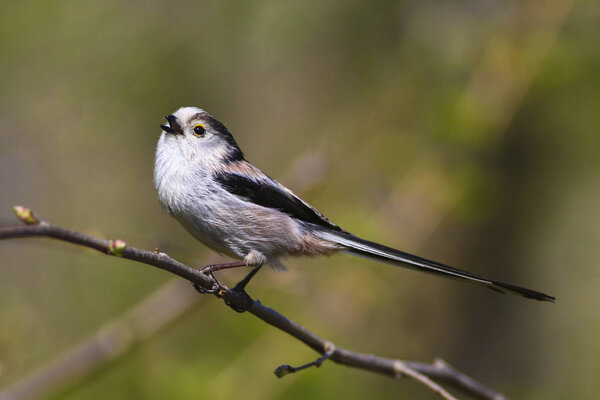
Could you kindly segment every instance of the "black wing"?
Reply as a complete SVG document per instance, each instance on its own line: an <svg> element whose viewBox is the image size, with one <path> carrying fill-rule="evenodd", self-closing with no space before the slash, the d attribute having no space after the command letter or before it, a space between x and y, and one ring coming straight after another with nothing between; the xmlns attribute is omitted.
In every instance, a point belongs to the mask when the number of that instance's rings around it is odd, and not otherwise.
<svg viewBox="0 0 600 400"><path fill-rule="evenodd" d="M255 180L239 174L230 172L221 172L215 175L215 179L224 189L253 203L267 208L271 208L279 210L299 220L332 229L336 231L343 232L341 228L331 222L323 215L290 191L275 181L265 176Z"/></svg>

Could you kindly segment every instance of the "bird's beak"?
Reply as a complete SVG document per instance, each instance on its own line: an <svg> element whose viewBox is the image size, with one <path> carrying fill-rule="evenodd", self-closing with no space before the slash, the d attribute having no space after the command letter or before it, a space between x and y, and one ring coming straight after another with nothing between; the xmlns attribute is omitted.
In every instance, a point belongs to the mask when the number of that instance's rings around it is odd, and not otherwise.
<svg viewBox="0 0 600 400"><path fill-rule="evenodd" d="M169 115L164 118L168 121L169 125L170 126L162 125L161 124L161 128L162 128L164 132L174 134L183 134L183 130L182 129L178 123L177 119L178 118L173 115Z"/></svg>

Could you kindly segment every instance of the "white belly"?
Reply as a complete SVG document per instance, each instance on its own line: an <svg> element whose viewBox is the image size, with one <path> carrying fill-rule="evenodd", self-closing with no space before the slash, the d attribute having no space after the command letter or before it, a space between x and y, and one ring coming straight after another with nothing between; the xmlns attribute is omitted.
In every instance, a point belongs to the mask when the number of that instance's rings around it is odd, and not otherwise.
<svg viewBox="0 0 600 400"><path fill-rule="evenodd" d="M278 258L297 251L302 244L302 232L297 223L287 215L277 210L261 207L228 192L207 176L197 181L208 183L208 186L188 185L180 181L182 176L157 183L160 201L164 208L173 216L196 238L211 249L231 257L242 259L254 251L264 255L266 261L275 262Z"/></svg>

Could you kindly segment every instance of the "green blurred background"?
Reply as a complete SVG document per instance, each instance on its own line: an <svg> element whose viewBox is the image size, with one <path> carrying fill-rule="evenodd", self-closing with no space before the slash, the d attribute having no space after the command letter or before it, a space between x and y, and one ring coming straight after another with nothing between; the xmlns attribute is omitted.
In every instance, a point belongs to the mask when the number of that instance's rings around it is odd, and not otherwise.
<svg viewBox="0 0 600 400"><path fill-rule="evenodd" d="M342 255L327 259L287 260L288 273L261 272L249 289L251 294L339 346L384 356L428 361L437 356L510 397L526 399L596 398L600 385L600 272L596 255L600 232L600 1L549 0L349 1L118 2L62 1L3 2L0 29L0 224L14 223L11 206L26 204L50 222L149 249L157 247L192 266L219 260L160 209L152 180L153 158L163 116L186 104L204 108L229 126L249 160L303 196L334 221L358 235L486 275L556 295L557 304L540 303ZM58 399L193 399L202 398L293 399L320 398L437 399L415 382L401 381L329 364L278 380L271 373L281 363L300 364L313 358L316 353L249 315L236 315L208 296L182 316L91 375L50 395ZM47 239L0 242L0 388L5 388L44 365L121 315L174 278L167 273ZM222 280L234 284L243 271L222 272Z"/></svg>

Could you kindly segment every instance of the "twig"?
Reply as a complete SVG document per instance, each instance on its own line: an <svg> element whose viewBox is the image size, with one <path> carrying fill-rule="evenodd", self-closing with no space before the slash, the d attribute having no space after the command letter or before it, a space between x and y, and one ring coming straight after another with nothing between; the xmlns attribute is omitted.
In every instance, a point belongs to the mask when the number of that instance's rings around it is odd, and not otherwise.
<svg viewBox="0 0 600 400"><path fill-rule="evenodd" d="M443 398L447 400L458 400L435 382L434 382L426 376L410 367L405 363L397 360L394 364L394 368L396 372L396 377L399 378L406 376L418 381L424 385L428 387L433 391L438 394Z"/></svg>
<svg viewBox="0 0 600 400"><path fill-rule="evenodd" d="M164 253L148 251L129 246L122 240L106 240L52 225L46 222L40 221L27 208L15 208L17 215L26 225L0 228L0 239L36 237L48 237L76 244L97 250L105 254L121 257L157 267L179 276L206 289L212 289L217 282L199 271L176 260ZM445 364L402 361L354 352L336 346L329 359L336 363L394 377L398 376L398 362L409 369L430 378L443 381L480 399L491 400L505 399L502 395L467 377ZM327 341L314 334L301 325L280 314L273 309L262 305L259 301L251 299L240 293L231 290L223 285L217 296L224 299L226 303L238 308L247 308L250 313L267 323L289 334L321 354L326 354L330 348ZM4 400L3 393L0 392L0 399Z"/></svg>
<svg viewBox="0 0 600 400"><path fill-rule="evenodd" d="M279 379L291 373L294 373L310 367L320 367L324 361L331 357L334 353L336 349L335 345L331 342L327 342L324 349L325 353L314 361L305 364L297 367L293 367L290 365L284 364L277 367L274 373Z"/></svg>

